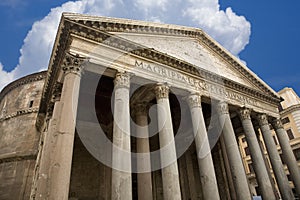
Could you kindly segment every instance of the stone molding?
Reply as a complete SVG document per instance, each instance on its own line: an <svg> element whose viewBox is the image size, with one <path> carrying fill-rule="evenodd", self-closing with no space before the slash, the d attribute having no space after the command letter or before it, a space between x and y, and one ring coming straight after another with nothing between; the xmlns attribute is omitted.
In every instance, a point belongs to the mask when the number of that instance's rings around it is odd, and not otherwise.
<svg viewBox="0 0 300 200"><path fill-rule="evenodd" d="M59 82L56 82L54 86L53 92L52 95L52 102L55 102L60 100L62 89L63 84Z"/></svg>
<svg viewBox="0 0 300 200"><path fill-rule="evenodd" d="M219 114L224 114L222 115L226 114L229 114L229 110L228 103L223 101L222 101L218 103L217 109Z"/></svg>
<svg viewBox="0 0 300 200"><path fill-rule="evenodd" d="M18 155L20 156L15 155L11 157L0 158L0 164L3 163L14 162L26 160L36 160L37 156L37 154L30 154L28 155Z"/></svg>
<svg viewBox="0 0 300 200"><path fill-rule="evenodd" d="M238 112L241 119L242 120L248 120L246 119L251 120L251 110L247 108L241 108Z"/></svg>
<svg viewBox="0 0 300 200"><path fill-rule="evenodd" d="M187 101L190 108L201 107L199 108L203 107L201 105L201 95L198 93L192 93L194 94L190 94L187 98Z"/></svg>
<svg viewBox="0 0 300 200"><path fill-rule="evenodd" d="M156 98L157 100L162 99L168 98L169 96L169 86L168 86L165 84L158 84L156 85L154 91L155 89Z"/></svg>
<svg viewBox="0 0 300 200"><path fill-rule="evenodd" d="M215 42L207 35L199 29L177 27L175 28L165 26L160 28L153 25L151 26L122 23L103 21L94 21L97 17L90 21L88 15L68 14L64 14L58 29L58 35L53 48L56 52L51 57L48 70L48 75L45 83L43 96L41 102L40 113L46 113L47 107L45 106L51 98L52 87L58 76L60 69L56 66L61 66L61 64L66 52L70 47L73 35L74 35L112 47L129 53L134 55L143 57L154 61L183 71L215 83L221 83L226 87L231 88L274 105L278 104L281 99L260 81L255 78L255 76L243 67L241 63L231 56L228 52ZM184 61L158 51L152 48L145 47L133 42L131 42L109 33L110 30L114 32L131 32L148 33L179 36L186 36L197 39L200 42L211 49L231 66L232 66L252 82L257 85L263 92L254 89L240 84L231 80L200 68ZM86 20L82 19L87 16Z"/></svg>
<svg viewBox="0 0 300 200"><path fill-rule="evenodd" d="M63 61L62 70L63 70L65 74L72 73L73 73L80 76L83 68L82 64L86 59L84 57L80 57L78 54L74 55L70 54L71 53L66 53Z"/></svg>
<svg viewBox="0 0 300 200"><path fill-rule="evenodd" d="M122 40L118 37L112 34L100 37L102 33L109 32L143 33L143 34L147 33L161 35L187 36L193 38L197 38L199 42L203 43L204 45L208 47L215 52L218 57L225 61L231 66L244 75L250 82L254 83L261 89L265 92L277 99L280 98L276 94L268 89L265 84L258 80L253 74L243 67L243 64L235 58L226 50L222 46L215 42L205 33L200 29L188 28L184 29L183 27L172 26L175 28L165 27L160 27L148 25L140 25L125 23L117 22L117 19L113 22L101 21L90 21L79 19L71 19L66 16L65 21L72 24L72 31L76 34L95 41L107 44L107 45L119 48L122 47L125 51L139 55L149 55L150 59L160 62L167 59L168 63L164 63L171 66L176 66L183 69L188 72L193 71L197 71L198 69L195 70L195 66L191 66L190 64L176 58L170 58L170 56L166 56L168 58L164 58L165 56L152 49L147 49L138 47L137 44L132 45L124 44L127 42ZM89 31L88 32L89 26L95 29L93 31L101 31L101 33ZM84 15L73 15L76 17L84 17ZM112 40L107 40L107 38L115 38ZM73 24L75 20L77 24ZM79 27L80 25L85 27ZM86 31L84 32L84 28Z"/></svg>
<svg viewBox="0 0 300 200"><path fill-rule="evenodd" d="M20 110L10 114L4 116L0 118L0 122L6 120L16 117L27 114L36 113L40 110L39 109L38 107L34 108L31 108L23 110Z"/></svg>
<svg viewBox="0 0 300 200"><path fill-rule="evenodd" d="M295 111L300 110L300 104L296 104L298 105L294 105L287 108L280 112L281 117L282 116L288 114L289 114Z"/></svg>
<svg viewBox="0 0 300 200"><path fill-rule="evenodd" d="M259 114L257 115L257 119L258 121L260 126L269 125L268 118L269 117L265 114Z"/></svg>
<svg viewBox="0 0 300 200"><path fill-rule="evenodd" d="M71 26L75 28L75 27L80 25L86 27L86 28L91 27L95 30L101 31L114 32L139 33L147 33L159 35L188 36L194 38L198 38L198 41L204 43L208 47L213 50L216 54L240 72L249 80L257 85L264 91L274 96L277 96L266 88L265 89L265 85L258 80L247 70L242 66L242 63L232 56L231 56L229 52L216 42L215 42L204 32L200 29L178 26L174 25L170 25L154 24L150 25L150 23L146 24L142 24L142 22L138 21L131 23L127 20L119 19L113 19L105 20L100 17L92 16L77 14L71 14L67 13L63 15L66 22L73 23L78 23ZM94 35L90 32L83 32L81 27L77 33L81 32L84 37L101 42L106 40L108 38L102 38L96 37L100 34ZM94 20L96 19L100 21ZM134 20L130 20L131 22Z"/></svg>
<svg viewBox="0 0 300 200"><path fill-rule="evenodd" d="M53 113L55 102L60 101L61 95L63 84L59 82L56 82L54 85L53 89L52 98L47 107L47 117L46 117L47 119L51 118Z"/></svg>
<svg viewBox="0 0 300 200"><path fill-rule="evenodd" d="M4 97L4 96L14 89L26 84L39 81L45 79L47 75L47 72L45 71L41 71L43 72L40 72L28 75L29 76L26 76L14 81L6 86L1 92L0 95L0 102Z"/></svg>
<svg viewBox="0 0 300 200"><path fill-rule="evenodd" d="M272 124L273 128L277 130L278 129L284 129L284 127L282 123L281 119L277 118L278 119L274 119L272 122Z"/></svg>
<svg viewBox="0 0 300 200"><path fill-rule="evenodd" d="M126 72L117 72L114 80L114 84L115 88L128 88L129 90L130 86L130 82L131 74L130 74Z"/></svg>

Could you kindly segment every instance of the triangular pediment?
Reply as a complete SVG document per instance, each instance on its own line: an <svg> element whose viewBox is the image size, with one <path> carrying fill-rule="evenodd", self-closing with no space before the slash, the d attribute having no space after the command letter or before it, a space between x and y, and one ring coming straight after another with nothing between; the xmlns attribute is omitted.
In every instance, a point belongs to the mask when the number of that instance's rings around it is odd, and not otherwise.
<svg viewBox="0 0 300 200"><path fill-rule="evenodd" d="M204 69L210 72L214 73L243 85L260 90L256 85L245 78L242 74L216 55L201 44L197 38L184 37L164 36L151 35L141 34L115 33L117 36L124 38L133 42L141 44L149 48L152 48L158 51L176 58L191 64L199 69Z"/></svg>
<svg viewBox="0 0 300 200"><path fill-rule="evenodd" d="M173 59L177 59L179 63L183 62L189 64L197 69L204 69L204 70L220 76L225 79L268 95L273 98L279 98L278 94L246 66L241 61L231 54L219 44L200 29L181 26L164 24L141 21L93 16L69 13L65 13L62 18L90 29L105 32L127 42L142 46L153 50L160 53L165 56L169 56Z"/></svg>

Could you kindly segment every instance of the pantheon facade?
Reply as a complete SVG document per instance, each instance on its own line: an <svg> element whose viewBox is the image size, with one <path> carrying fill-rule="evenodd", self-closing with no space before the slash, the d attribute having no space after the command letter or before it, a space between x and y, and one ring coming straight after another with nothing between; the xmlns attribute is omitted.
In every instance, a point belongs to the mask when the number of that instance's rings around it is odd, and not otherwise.
<svg viewBox="0 0 300 200"><path fill-rule="evenodd" d="M157 199L175 200L180 199L226 199L249 200L256 196L269 200L281 199L291 200L300 194L300 171L279 116L278 105L282 100L277 93L240 61L208 35L200 29L173 25L68 13L64 13L59 24L47 71L29 75L14 82L5 87L0 94L0 199L84 200L99 199ZM258 187L250 188L236 138L245 134L250 153ZM272 135L272 129L276 132L296 193L292 192ZM272 166L267 166L258 139L262 134ZM275 180L271 178L271 169L275 176Z"/></svg>

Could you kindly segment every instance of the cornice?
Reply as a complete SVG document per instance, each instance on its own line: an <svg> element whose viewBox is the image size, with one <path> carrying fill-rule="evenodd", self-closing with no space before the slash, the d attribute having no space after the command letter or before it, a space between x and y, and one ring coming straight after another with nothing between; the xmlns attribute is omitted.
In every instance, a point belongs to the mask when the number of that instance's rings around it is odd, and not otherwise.
<svg viewBox="0 0 300 200"><path fill-rule="evenodd" d="M287 108L280 112L280 115L283 116L291 113L298 110L299 112L300 110L300 104L296 104L296 105L291 106Z"/></svg>
<svg viewBox="0 0 300 200"><path fill-rule="evenodd" d="M51 98L51 94L66 52L69 48L72 38L72 34L100 43L113 47L137 56L144 57L162 64L170 66L197 76L204 79L212 81L212 82L222 84L229 88L236 89L253 97L261 99L274 105L278 104L280 102L280 98L257 79L253 75L253 74L243 67L241 63L222 47L218 43L214 42L211 38L200 29L170 25L161 25L156 28L155 23L144 23L140 22L139 24L127 23L123 23L112 20L103 21L91 20L89 16L72 14L64 14L61 20L49 64L47 77L45 82L43 95L41 102L40 113L46 113L48 103ZM204 43L232 66L242 73L250 81L255 83L263 92L254 89L240 84L231 80L203 69L200 69L192 64L155 50L127 40L108 32L123 32L145 34L155 34L181 36L186 36L198 39ZM94 19L98 19L96 16ZM100 17L99 19L105 19Z"/></svg>
<svg viewBox="0 0 300 200"><path fill-rule="evenodd" d="M146 47L127 40L119 37L115 35L102 31L102 27L97 29L86 25L88 22L83 23L65 20L73 24L69 27L71 27L71 33L91 40L105 44L132 54L153 60L159 63L170 66L197 76L199 76L204 79L223 85L223 83L226 87L241 91L250 95L271 103L279 104L280 100L277 96L273 94L269 91L267 92L266 88L261 85L265 93L259 91L251 88L247 86L242 85L236 82L204 69L199 69L198 67L187 62L166 54L163 54L155 49ZM176 35L177 34L181 35L185 34L190 36L195 37L203 35L203 33L199 32L195 32L183 30L180 34L180 30L174 31L170 31L169 29L161 28L161 32L165 34L163 35L170 34ZM210 40L208 44L213 44ZM112 30L117 30L113 28L109 28ZM170 32L167 32L168 29Z"/></svg>
<svg viewBox="0 0 300 200"><path fill-rule="evenodd" d="M36 113L40 110L39 109L38 107L34 108L31 108L17 111L6 115L0 118L0 122L13 118L23 115L27 114Z"/></svg>
<svg viewBox="0 0 300 200"><path fill-rule="evenodd" d="M97 30L109 32L122 32L131 33L148 34L165 35L182 36L186 36L196 38L202 43L203 43L217 54L217 55L228 63L241 73L251 82L256 84L260 89L276 98L280 97L266 84L262 81L252 72L235 57L233 56L225 49L213 39L208 35L200 29L175 25L163 24L133 20L113 18L108 18L77 14L65 13L65 17L71 21L75 22L84 26L92 28Z"/></svg>
<svg viewBox="0 0 300 200"><path fill-rule="evenodd" d="M36 160L37 154L31 154L27 155L17 155L10 157L6 157L0 158L0 165L1 163L14 162L26 160Z"/></svg>
<svg viewBox="0 0 300 200"><path fill-rule="evenodd" d="M45 71L41 71L43 72L40 72L32 74L26 76L16 80L12 82L3 88L3 89L0 94L0 101L10 92L14 89L26 84L33 82L39 81L45 79L47 74L47 72Z"/></svg>
<svg viewBox="0 0 300 200"><path fill-rule="evenodd" d="M70 24L64 22L64 16L62 16L58 29L54 45L52 49L52 51L48 67L47 76L45 80L45 82L43 90L43 94L41 100L39 112L45 114L47 111L49 103L49 101L51 101L52 96L51 91L54 89L57 78L58 78L60 67L63 61L65 53L66 53L66 49L69 45L71 42L69 39L70 35L69 31L70 27L69 26ZM38 117L37 122L42 121ZM43 116L42 114L38 116Z"/></svg>

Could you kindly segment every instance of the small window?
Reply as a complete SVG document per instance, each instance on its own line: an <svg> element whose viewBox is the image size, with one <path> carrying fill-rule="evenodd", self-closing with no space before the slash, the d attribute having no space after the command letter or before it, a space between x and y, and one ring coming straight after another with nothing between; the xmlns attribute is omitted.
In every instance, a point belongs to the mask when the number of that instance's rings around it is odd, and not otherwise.
<svg viewBox="0 0 300 200"><path fill-rule="evenodd" d="M287 132L288 136L290 140L294 139L294 137L293 133L291 129L288 129Z"/></svg>
<svg viewBox="0 0 300 200"><path fill-rule="evenodd" d="M293 152L297 161L299 161L300 159L300 148L293 150Z"/></svg>
<svg viewBox="0 0 300 200"><path fill-rule="evenodd" d="M286 117L282 119L282 124L286 124L290 122L289 118L287 117Z"/></svg>
<svg viewBox="0 0 300 200"><path fill-rule="evenodd" d="M32 108L33 106L34 101L32 99L29 103L29 108Z"/></svg>

